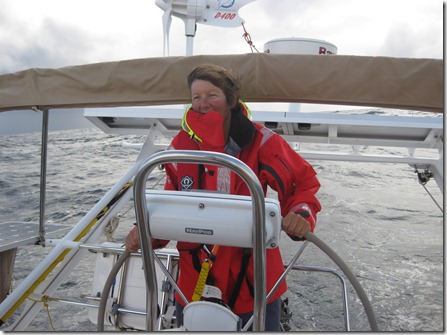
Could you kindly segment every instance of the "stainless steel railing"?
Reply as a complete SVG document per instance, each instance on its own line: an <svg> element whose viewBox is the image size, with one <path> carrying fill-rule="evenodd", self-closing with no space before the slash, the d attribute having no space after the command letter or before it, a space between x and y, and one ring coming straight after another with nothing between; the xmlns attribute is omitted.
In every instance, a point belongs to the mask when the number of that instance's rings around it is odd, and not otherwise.
<svg viewBox="0 0 447 335"><path fill-rule="evenodd" d="M225 167L230 169L241 177L249 188L253 204L253 221L255 225L253 240L254 240L254 274L255 278L254 287L254 294L253 331L263 331L265 327L266 295L266 284L265 261L266 257L265 238L265 214L264 210L265 204L263 190L256 175L246 164L231 156L219 153L203 151L177 150L156 153L143 162L134 182L134 196L137 224L139 232L147 292L146 309L146 331L154 331L157 321L157 288L154 258L151 241L150 225L145 194L147 178L155 167L166 163L179 163L210 164Z"/></svg>

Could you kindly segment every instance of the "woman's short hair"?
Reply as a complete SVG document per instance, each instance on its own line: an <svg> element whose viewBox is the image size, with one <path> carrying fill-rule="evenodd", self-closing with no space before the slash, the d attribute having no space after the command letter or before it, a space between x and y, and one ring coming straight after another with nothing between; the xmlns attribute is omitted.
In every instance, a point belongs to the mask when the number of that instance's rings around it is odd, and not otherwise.
<svg viewBox="0 0 447 335"><path fill-rule="evenodd" d="M203 80L211 82L215 86L220 88L224 93L226 97L228 103L231 107L235 106L239 98L239 93L240 87L239 78L236 72L230 69L225 68L217 65L211 64L204 64L198 66L192 70L189 74L187 78L188 84L188 88L191 89L192 83L196 80Z"/></svg>

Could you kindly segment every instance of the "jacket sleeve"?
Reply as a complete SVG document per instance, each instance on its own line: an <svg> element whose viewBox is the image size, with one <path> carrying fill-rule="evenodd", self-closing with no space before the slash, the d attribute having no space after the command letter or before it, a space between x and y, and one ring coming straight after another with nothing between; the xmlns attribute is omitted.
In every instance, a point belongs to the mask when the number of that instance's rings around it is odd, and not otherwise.
<svg viewBox="0 0 447 335"><path fill-rule="evenodd" d="M321 210L321 206L315 195L320 188L320 184L316 176L316 172L308 162L291 148L289 144L283 139L279 135L275 134L268 139L261 148L259 154L259 173L262 186L266 184L278 193L278 199L280 203L283 218L289 212L301 213L304 207L310 210L309 216L304 218L311 224L311 230L314 231L316 223L316 215Z"/></svg>

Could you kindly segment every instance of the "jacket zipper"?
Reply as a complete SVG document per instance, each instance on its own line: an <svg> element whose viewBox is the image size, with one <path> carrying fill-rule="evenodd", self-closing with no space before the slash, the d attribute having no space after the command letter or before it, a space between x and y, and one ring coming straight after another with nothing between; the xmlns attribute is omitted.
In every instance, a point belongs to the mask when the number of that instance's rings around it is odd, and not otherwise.
<svg viewBox="0 0 447 335"><path fill-rule="evenodd" d="M295 178L287 164L283 161L279 155L276 155L275 157L280 163L284 168L289 175L291 176L292 182L292 188L291 195L294 195L297 187L295 180Z"/></svg>

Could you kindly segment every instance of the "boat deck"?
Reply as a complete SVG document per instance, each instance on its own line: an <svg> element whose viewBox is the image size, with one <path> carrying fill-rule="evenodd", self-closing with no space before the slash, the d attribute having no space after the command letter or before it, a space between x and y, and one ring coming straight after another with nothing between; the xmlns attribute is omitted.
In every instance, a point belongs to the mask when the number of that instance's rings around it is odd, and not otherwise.
<svg viewBox="0 0 447 335"><path fill-rule="evenodd" d="M0 223L0 252L12 249L21 246L35 244L39 241L39 224L34 222L7 222L5 223ZM46 237L56 237L69 231L73 227L59 224L45 224Z"/></svg>

